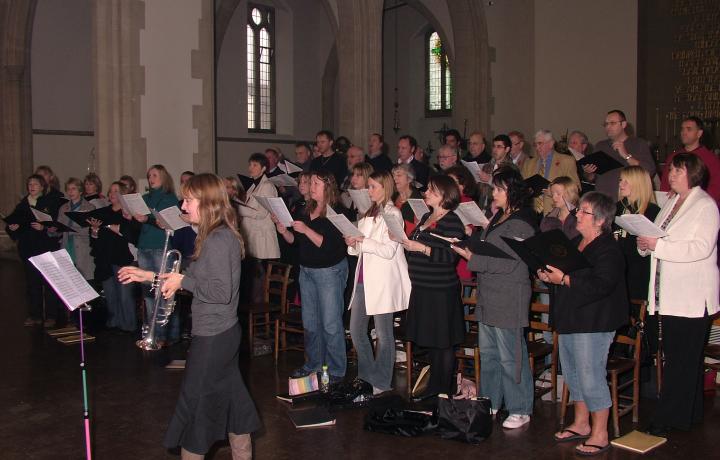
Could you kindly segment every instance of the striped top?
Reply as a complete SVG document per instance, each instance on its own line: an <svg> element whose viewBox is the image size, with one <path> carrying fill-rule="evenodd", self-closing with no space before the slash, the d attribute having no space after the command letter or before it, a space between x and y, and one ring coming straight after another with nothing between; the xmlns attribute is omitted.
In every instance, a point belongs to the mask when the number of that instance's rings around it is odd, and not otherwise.
<svg viewBox="0 0 720 460"><path fill-rule="evenodd" d="M457 253L449 247L448 243L432 236L431 232L445 237L464 238L464 227L460 219L454 212L450 211L433 225L425 230L420 229L430 216L430 212L424 215L409 237L431 247L430 255L427 256L420 252L406 251L410 279L413 287L438 288L457 287L459 283L456 268L458 257Z"/></svg>

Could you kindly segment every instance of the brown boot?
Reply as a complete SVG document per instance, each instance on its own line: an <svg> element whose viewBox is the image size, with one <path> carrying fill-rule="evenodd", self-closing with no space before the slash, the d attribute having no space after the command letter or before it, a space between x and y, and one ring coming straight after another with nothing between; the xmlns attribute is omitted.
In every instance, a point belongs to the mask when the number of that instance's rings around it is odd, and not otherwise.
<svg viewBox="0 0 720 460"><path fill-rule="evenodd" d="M233 460L252 460L252 442L250 434L246 434L238 435L233 433L229 433L229 440L232 452L232 456Z"/></svg>

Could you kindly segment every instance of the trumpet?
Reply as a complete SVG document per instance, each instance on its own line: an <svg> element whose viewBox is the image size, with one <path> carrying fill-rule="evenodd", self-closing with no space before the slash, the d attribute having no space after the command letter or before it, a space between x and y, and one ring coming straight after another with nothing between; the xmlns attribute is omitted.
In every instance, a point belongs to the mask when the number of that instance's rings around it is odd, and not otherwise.
<svg viewBox="0 0 720 460"><path fill-rule="evenodd" d="M170 230L165 230L166 236L163 249L163 255L158 275L153 281L151 292L154 292L154 304L149 322L144 322L141 330L142 334L142 338L136 342L136 346L147 351L155 351L160 349L155 337L156 333L156 326L163 327L168 323L176 305L175 295L171 298L167 299L163 299L162 288L164 281L158 276L167 273L179 273L182 259L182 254L176 249L168 250L169 244L169 240L173 232Z"/></svg>

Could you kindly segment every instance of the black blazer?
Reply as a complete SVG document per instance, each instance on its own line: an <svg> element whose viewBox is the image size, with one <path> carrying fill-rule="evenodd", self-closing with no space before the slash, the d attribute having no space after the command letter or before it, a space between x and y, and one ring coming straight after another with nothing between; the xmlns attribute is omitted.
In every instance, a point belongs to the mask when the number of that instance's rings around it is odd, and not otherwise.
<svg viewBox="0 0 720 460"><path fill-rule="evenodd" d="M593 267L579 270L569 274L571 286L556 286L554 298L550 310L550 323L560 334L577 333L612 332L629 322L629 305L625 282L625 262L623 253L611 234L606 233L599 236L588 245L582 253ZM581 236L572 241L579 245Z"/></svg>
<svg viewBox="0 0 720 460"><path fill-rule="evenodd" d="M415 181L421 184L421 188L423 189L427 187L430 173L430 169L428 165L414 158L409 164L413 169L415 173Z"/></svg>
<svg viewBox="0 0 720 460"><path fill-rule="evenodd" d="M618 236L618 242L625 256L626 264L626 272L627 288L630 299L639 299L643 300L647 299L650 274L650 257L643 257L639 255L637 248L637 237L623 231L620 227L613 225L614 230ZM649 203L645 212L644 216L653 222L661 209L655 203ZM622 201L617 202L616 216L622 215L624 211L625 207Z"/></svg>

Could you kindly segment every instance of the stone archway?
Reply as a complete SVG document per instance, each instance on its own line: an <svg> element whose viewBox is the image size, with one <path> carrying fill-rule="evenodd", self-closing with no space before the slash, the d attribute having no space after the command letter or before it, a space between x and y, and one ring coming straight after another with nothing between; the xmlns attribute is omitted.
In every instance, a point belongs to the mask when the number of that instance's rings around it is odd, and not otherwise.
<svg viewBox="0 0 720 460"><path fill-rule="evenodd" d="M30 55L32 36L32 27L37 0L0 0L0 68L0 211L5 212L11 211L16 203L19 191L24 190L25 179L32 171L32 119L31 114ZM13 246L3 229L0 241L0 248L5 249Z"/></svg>

